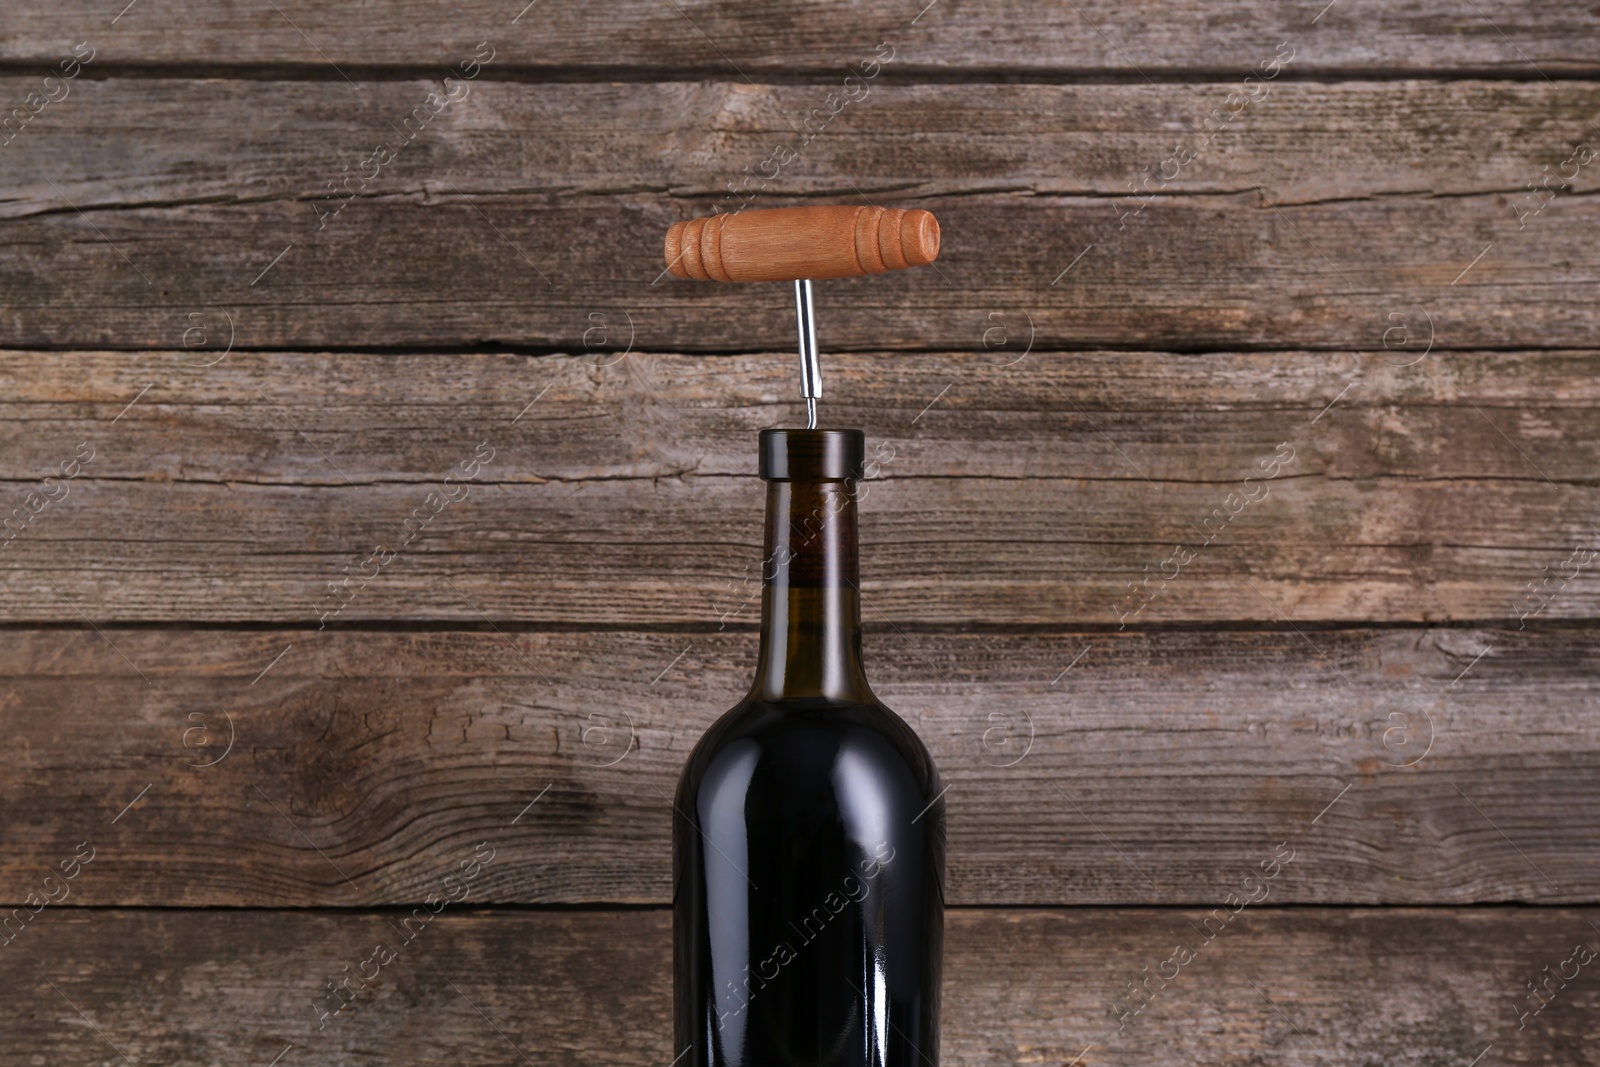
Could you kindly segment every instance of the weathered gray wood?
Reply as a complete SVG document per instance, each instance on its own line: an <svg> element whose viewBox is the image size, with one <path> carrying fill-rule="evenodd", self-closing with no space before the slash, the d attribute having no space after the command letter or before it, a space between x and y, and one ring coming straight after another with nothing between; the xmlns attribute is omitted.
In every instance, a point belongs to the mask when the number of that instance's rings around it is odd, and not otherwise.
<svg viewBox="0 0 1600 1067"><path fill-rule="evenodd" d="M748 467L754 429L792 418L790 356L687 358L657 351L751 351L790 343L786 293L652 283L665 224L718 206L882 39L897 58L757 199L911 200L939 210L948 239L941 272L826 287L827 414L895 448L867 503L868 659L881 693L927 738L951 787L951 900L958 904L1218 903L1285 840L1296 862L1121 1034L1112 1005L1204 917L1165 910L951 913L945 1063L1593 1063L1595 996L1582 978L1520 1032L1525 985L1594 936L1594 914L1551 909L1281 911L1275 903L1593 902L1598 879L1595 633L1548 622L1595 617L1593 573L1549 579L1596 537L1594 360L1579 353L1444 356L1461 347L1593 346L1594 197L1559 197L1519 229L1534 183L1596 135L1600 87L1540 76L1600 73L1591 11L1400 5L879 5L430 5L91 4L7 9L0 108L18 106L77 40L99 48L89 73L0 150L0 344L163 349L143 355L5 353L0 363L0 515L91 442L96 460L0 554L0 676L0 900L20 903L83 839L99 849L72 896L0 950L7 1056L21 1062L670 1063L665 914L452 910L353 1015L316 1034L313 1002L325 978L365 958L395 912L100 911L75 905L366 907L419 900L481 839L499 847L473 903L663 902L668 896L668 795L688 747L748 677L752 622L741 567L755 558L759 497ZM479 482L336 617L472 626L473 633L137 629L106 620L305 621L330 606L325 583L361 561L480 440L497 449ZM1480 73L1523 82L1274 84L1136 217L1129 181L1157 168L1283 39L1296 47L1286 77ZM1298 449L1285 477L1121 632L1070 630L1067 620L1115 626L1127 589L1283 439ZM311 204L484 38L497 48L486 74L324 231ZM629 358L327 355L325 348L622 345ZM1326 629L1310 623L1510 618L1542 575L1553 598L1530 629ZM1342 349L1208 358L1046 351L1100 345ZM909 80L1109 77L1126 85L908 85ZM1263 620L1278 631L1144 632L1142 625ZM535 627L663 625L668 632L521 633ZM1037 633L940 633L971 622Z"/></svg>
<svg viewBox="0 0 1600 1067"><path fill-rule="evenodd" d="M670 796L692 744L749 685L754 635L658 633L387 633L105 629L12 630L0 648L7 744L0 748L0 899L20 903L48 869L88 839L98 855L75 884L73 902L102 905L375 905L422 899L456 854L487 838L500 850L475 899L500 902L663 902L670 899ZM1593 902L1599 881L1600 691L1595 630L1365 630L1191 633L904 634L880 629L867 638L868 667L881 697L920 731L949 785L949 899L956 904L1204 903L1219 900L1282 840L1298 851L1292 874L1277 881L1273 900L1331 903Z"/></svg>
<svg viewBox="0 0 1600 1067"><path fill-rule="evenodd" d="M1598 172L1572 155L1600 121L1595 85L1295 85L1285 82L1245 109L1163 188L1177 145L1199 146L1191 125L1229 97L1230 83L1175 87L884 86L832 122L754 203L776 205L799 196L915 202L939 211L947 241L938 269L827 284L820 299L829 350L928 347L980 349L994 313L1029 316L1041 344L1383 348L1400 315L1427 322L1440 347L1592 345L1596 325L1586 264L1600 232L1594 197L1557 194L1547 207L1527 186L1546 179L1589 193ZM353 174L425 94L424 83L81 81L10 143L0 258L0 308L10 345L164 347L179 344L195 313L231 314L242 346L575 345L601 314L630 317L641 348L742 351L788 343L790 307L782 286L720 286L659 279L665 227L691 214L739 206L726 183L757 173L819 87L475 85L474 94L444 110L331 221L328 184ZM26 78L0 83L24 95Z"/></svg>
<svg viewBox="0 0 1600 1067"><path fill-rule="evenodd" d="M729 587L758 572L762 491L752 472L755 429L795 419L792 355L704 359L639 353L613 357L234 355L206 369L216 347L143 356L20 354L0 364L10 485L3 500L17 532L1 551L0 616L15 621L193 620L310 622L384 619L715 626L740 596ZM877 467L864 504L864 570L870 617L881 624L1118 624L1140 604L1129 584L1151 578L1136 624L1215 620L1515 619L1530 582L1547 602L1542 618L1594 618L1600 593L1581 553L1596 548L1597 391L1594 358L1570 353L1413 358L1408 349L1368 356L1299 354L1213 356L1033 353L1008 367L1014 347L977 355L829 356L824 418L869 428ZM493 460L434 518L426 501L485 441ZM45 479L84 446L95 458L35 516ZM1295 453L1269 484L1242 481L1284 441ZM1204 545L1233 492L1257 493L1266 491ZM1178 540L1197 547L1187 566L1170 563ZM380 568L367 562L377 545L399 553Z"/></svg>
<svg viewBox="0 0 1600 1067"><path fill-rule="evenodd" d="M1525 983L1574 967L1574 948L1600 944L1593 910L1286 910L1266 906L1245 908L1205 945L1195 931L1205 913L1155 910L957 911L948 914L941 1059L947 1065L1093 1064L1180 1067L1202 1063L1465 1065L1487 1051L1494 1063L1595 1065L1593 1022L1600 1003L1589 968L1581 968L1520 1031L1517 1012L1532 1009ZM657 1067L672 1061L670 916L662 911L597 913L443 912L343 1012L317 1029L326 980L358 972L378 941L399 941L383 914L50 911L0 958L9 996L8 1052L19 1063L85 1064L130 1063L259 1063L388 1064L520 1063ZM1117 1011L1126 984L1162 970L1180 940L1196 947L1197 955L1169 984L1151 979L1154 999L1118 1033Z"/></svg>
<svg viewBox="0 0 1600 1067"><path fill-rule="evenodd" d="M645 193L739 205L729 182L754 206L776 194L897 199L980 193L1125 196L1146 187L1176 195L1254 192L1279 205L1358 197L1500 193L1511 199L1545 174L1580 193L1596 189L1596 167L1564 161L1600 120L1600 87L1591 82L1426 81L1327 83L1276 81L1208 136L1191 129L1237 88L1226 80L1189 85L908 85L884 78L801 146L793 128L818 101L817 85L751 85L737 80L615 84L533 84L476 80L372 177L349 187L367 197L478 195L592 197ZM369 176L367 141L397 144L395 125L440 84L424 80L362 82L356 94L343 81L230 83L199 79L83 79L5 146L6 186L0 219L64 210L64 196L84 210L187 203L298 199L303 221L316 224L312 201L348 175ZM35 88L26 77L0 77L0 99L20 98ZM797 149L792 161L761 167L779 144ZM1181 168L1167 160L1180 142L1197 150Z"/></svg>
<svg viewBox="0 0 1600 1067"><path fill-rule="evenodd" d="M1590 197L1560 198L1522 235L1504 195L1338 201L1272 209L1253 194L1156 199L1118 238L1118 213L1135 205L1099 197L937 197L917 202L939 213L946 237L940 269L826 283L821 300L831 350L980 346L991 313L1027 313L1044 345L1327 347L1379 350L1396 314L1430 318L1441 347L1584 346L1597 327L1586 258L1600 237L1600 209ZM792 298L780 285L755 288L653 280L661 275L661 236L672 221L713 206L638 193L603 200L547 201L542 197L408 197L352 202L324 234L303 203L270 202L52 215L11 221L0 267L7 279L3 312L13 346L144 347L175 346L195 313L228 311L239 323L239 344L257 348L461 344L576 345L595 313L628 314L641 347L747 351L780 346L792 330Z"/></svg>
<svg viewBox="0 0 1600 1067"><path fill-rule="evenodd" d="M223 69L235 64L301 64L327 78L392 65L446 69L486 38L495 43L499 67L580 77L592 70L625 78L662 70L751 76L801 71L841 77L886 39L896 45L898 67L926 74L973 71L1009 78L1061 73L1156 74L1237 70L1238 78L1270 60L1286 38L1299 48L1293 66L1318 72L1375 69L1423 72L1481 70L1526 78L1600 66L1590 9L1547 5L1455 5L1448 2L1285 5L1256 0L1181 5L1088 0L1065 6L1020 2L974 5L907 0L866 4L834 0L797 9L777 3L685 2L675 6L624 0L597 7L468 0L444 8L419 0L385 0L352 12L304 2L256 5L244 0L226 0L197 9L144 2L125 14L85 0L57 3L31 0L10 10L0 57L52 60L86 37L104 49L104 63L193 63Z"/></svg>
<svg viewBox="0 0 1600 1067"><path fill-rule="evenodd" d="M106 441L85 475L131 480L277 484L344 483L329 459L349 468L354 482L432 485L484 435L502 446L484 480L672 479L688 475L754 475L754 435L802 414L792 351L709 357L609 349L626 347L627 320L609 316L594 328L594 350L536 357L501 354L227 353L227 321L203 315L185 348L152 353L0 351L0 438L7 478L23 482L51 475L80 440ZM825 354L824 421L866 427L874 479L939 476L1080 478L1094 480L1229 482L1287 438L1338 480L1528 481L1543 471L1559 484L1588 481L1600 460L1600 355L1582 351L1473 352L1425 355L1426 322L1413 321L1410 342L1380 354L1322 351L1208 353L1029 350L1026 319L1004 313L987 322L989 342L980 353ZM1299 457L1282 475L1304 475Z"/></svg>

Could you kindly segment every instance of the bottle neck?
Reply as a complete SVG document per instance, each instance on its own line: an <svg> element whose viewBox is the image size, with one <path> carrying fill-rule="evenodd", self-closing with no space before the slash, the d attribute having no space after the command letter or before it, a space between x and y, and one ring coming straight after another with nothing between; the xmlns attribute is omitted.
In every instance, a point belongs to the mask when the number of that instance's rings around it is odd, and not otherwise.
<svg viewBox="0 0 1600 1067"><path fill-rule="evenodd" d="M768 481L761 637L755 695L769 701L807 697L858 704L872 698L861 664L857 514L854 481Z"/></svg>

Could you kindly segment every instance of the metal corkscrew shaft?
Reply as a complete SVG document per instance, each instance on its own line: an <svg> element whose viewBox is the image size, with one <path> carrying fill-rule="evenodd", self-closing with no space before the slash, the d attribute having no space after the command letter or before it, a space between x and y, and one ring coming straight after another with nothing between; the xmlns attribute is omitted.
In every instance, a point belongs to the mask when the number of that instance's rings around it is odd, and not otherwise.
<svg viewBox="0 0 1600 1067"><path fill-rule="evenodd" d="M929 211L860 206L812 206L730 213L676 222L666 234L664 253L668 271L679 278L721 281L794 281L802 396L807 404L807 429L816 429L821 387L812 281L886 272L931 263L939 254L941 229Z"/></svg>
<svg viewBox="0 0 1600 1067"><path fill-rule="evenodd" d="M816 340L812 284L809 279L796 279L795 284L796 315L801 372L801 391L807 406L807 429L817 429L818 402L821 396L820 366Z"/></svg>

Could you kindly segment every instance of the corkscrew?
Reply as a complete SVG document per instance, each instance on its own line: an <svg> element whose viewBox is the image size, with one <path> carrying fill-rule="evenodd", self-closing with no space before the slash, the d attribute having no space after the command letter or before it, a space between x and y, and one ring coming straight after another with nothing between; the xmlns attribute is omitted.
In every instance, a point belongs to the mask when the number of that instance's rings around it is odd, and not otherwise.
<svg viewBox="0 0 1600 1067"><path fill-rule="evenodd" d="M807 406L807 429L817 428L817 406L822 394L812 281L886 272L930 263L938 256L941 230L930 211L846 205L795 207L726 213L678 222L667 231L664 253L668 270L676 277L725 282L790 281L794 283L801 394Z"/></svg>

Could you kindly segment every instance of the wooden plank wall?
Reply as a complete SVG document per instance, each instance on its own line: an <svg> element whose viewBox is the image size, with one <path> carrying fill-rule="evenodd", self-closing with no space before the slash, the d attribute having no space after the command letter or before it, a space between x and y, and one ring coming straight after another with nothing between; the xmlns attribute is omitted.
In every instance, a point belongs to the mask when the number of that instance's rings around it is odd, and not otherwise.
<svg viewBox="0 0 1600 1067"><path fill-rule="evenodd" d="M694 213L830 199L930 206L945 226L939 269L819 286L827 420L867 428L877 462L863 507L867 656L878 690L926 739L951 787L945 1057L947 1065L1600 1064L1594 947L1600 947L1600 583L1600 304L1600 13L1583 6L1336 0L1331 4L644 2L113 3L24 1L0 33L0 716L10 741L0 746L0 1064L670 1064L669 793L690 745L746 685L754 650L755 430L795 418L788 291L695 285L658 277L664 227ZM327 992L483 842L494 851L468 892L338 1012ZM478 467L422 525L406 521L465 459ZM1234 512L1228 497L1271 456L1267 494ZM1240 906L1246 876L1270 867L1265 898Z"/></svg>

